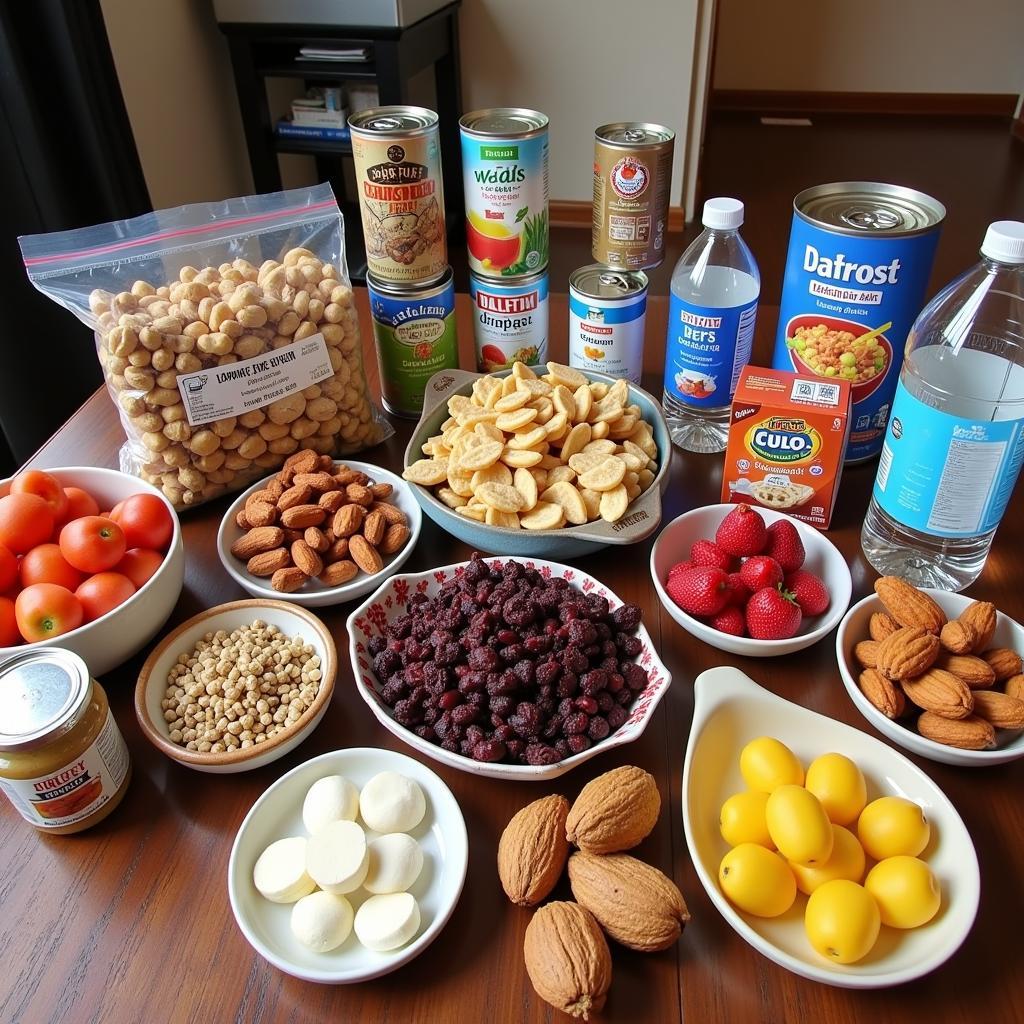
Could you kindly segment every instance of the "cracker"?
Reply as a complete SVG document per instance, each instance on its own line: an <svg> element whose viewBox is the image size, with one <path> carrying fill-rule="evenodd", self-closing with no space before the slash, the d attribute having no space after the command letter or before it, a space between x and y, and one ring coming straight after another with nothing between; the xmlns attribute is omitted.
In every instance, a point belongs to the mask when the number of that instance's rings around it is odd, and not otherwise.
<svg viewBox="0 0 1024 1024"><path fill-rule="evenodd" d="M442 458L438 459L421 459L414 462L403 471L403 479L424 486L434 486L441 483L447 479L448 459Z"/></svg>
<svg viewBox="0 0 1024 1024"><path fill-rule="evenodd" d="M612 490L621 484L626 473L625 463L613 456L605 456L600 463L580 474L579 479L579 486L603 492Z"/></svg>
<svg viewBox="0 0 1024 1024"><path fill-rule="evenodd" d="M528 530L547 530L560 528L565 522L564 510L558 504L538 501L535 507L528 512L521 514L519 518L521 527Z"/></svg>
<svg viewBox="0 0 1024 1024"><path fill-rule="evenodd" d="M502 455L504 447L501 442L481 439L481 443L465 450L459 454L456 460L458 469L463 472L483 469L497 462Z"/></svg>
<svg viewBox="0 0 1024 1024"><path fill-rule="evenodd" d="M474 490L475 496L480 499L491 508L501 512L512 513L518 512L526 507L526 499L514 486L488 482L482 484Z"/></svg>
<svg viewBox="0 0 1024 1024"><path fill-rule="evenodd" d="M548 486L540 495L540 501L553 503L562 507L566 521L577 526L587 522L588 516L585 503L576 487L571 482L563 481Z"/></svg>
<svg viewBox="0 0 1024 1024"><path fill-rule="evenodd" d="M601 493L599 508L601 518L612 523L617 522L626 512L629 502L628 493L624 485L620 484L616 487Z"/></svg>

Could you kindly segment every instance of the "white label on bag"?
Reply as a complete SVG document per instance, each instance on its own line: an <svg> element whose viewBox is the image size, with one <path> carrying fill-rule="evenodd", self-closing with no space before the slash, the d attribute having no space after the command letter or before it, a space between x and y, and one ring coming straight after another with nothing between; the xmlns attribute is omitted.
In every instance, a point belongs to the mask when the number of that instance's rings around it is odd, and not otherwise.
<svg viewBox="0 0 1024 1024"><path fill-rule="evenodd" d="M334 372L323 335L316 334L290 345L223 366L209 368L178 376L177 383L186 410L188 422L192 426L257 410L333 376Z"/></svg>

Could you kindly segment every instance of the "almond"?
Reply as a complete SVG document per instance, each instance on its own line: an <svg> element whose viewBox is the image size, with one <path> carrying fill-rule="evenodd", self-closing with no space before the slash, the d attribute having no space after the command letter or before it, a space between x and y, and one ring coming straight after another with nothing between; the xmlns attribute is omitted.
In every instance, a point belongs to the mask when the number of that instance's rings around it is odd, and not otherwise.
<svg viewBox="0 0 1024 1024"><path fill-rule="evenodd" d="M990 665L981 658L969 655L953 655L943 653L936 662L936 667L942 668L958 676L972 689L983 689L994 685L996 678L995 673Z"/></svg>
<svg viewBox="0 0 1024 1024"><path fill-rule="evenodd" d="M865 640L857 643L854 648L854 657L862 668L874 668L877 664L879 642L872 640Z"/></svg>
<svg viewBox="0 0 1024 1024"><path fill-rule="evenodd" d="M277 505L278 509L282 512L290 508L308 503L312 495L312 488L305 486L293 485L283 492L278 500Z"/></svg>
<svg viewBox="0 0 1024 1024"><path fill-rule="evenodd" d="M269 490L264 488L254 492L247 497L245 503L246 510L252 505L258 503L275 504L276 500L271 494Z"/></svg>
<svg viewBox="0 0 1024 1024"><path fill-rule="evenodd" d="M1024 701L1005 693L993 690L979 692L974 695L975 704L974 711L977 716L987 721L997 728L1016 730L1024 730Z"/></svg>
<svg viewBox="0 0 1024 1024"><path fill-rule="evenodd" d="M321 494L318 500L318 504L330 513L334 513L340 508L347 503L347 498L343 490L333 490Z"/></svg>
<svg viewBox="0 0 1024 1024"><path fill-rule="evenodd" d="M348 538L338 538L333 541L328 549L324 554L324 561L328 564L347 558L349 549L349 545Z"/></svg>
<svg viewBox="0 0 1024 1024"><path fill-rule="evenodd" d="M899 577L885 576L875 581L874 589L889 614L901 626L919 627L937 636L947 619L940 606L929 596Z"/></svg>
<svg viewBox="0 0 1024 1024"><path fill-rule="evenodd" d="M373 511L368 514L363 522L362 533L367 542L375 547L379 547L383 539L388 528L388 523L382 514L378 511Z"/></svg>
<svg viewBox="0 0 1024 1024"><path fill-rule="evenodd" d="M941 647L937 636L918 626L903 626L878 644L875 667L884 675L893 680L905 680L919 676L932 666L940 653Z"/></svg>
<svg viewBox="0 0 1024 1024"><path fill-rule="evenodd" d="M556 794L533 801L515 814L505 828L499 841L497 856L498 875L504 890L510 901L520 906L534 906L547 897L560 879L569 855L569 845L565 837L565 824L570 805L565 797Z"/></svg>
<svg viewBox="0 0 1024 1024"><path fill-rule="evenodd" d="M269 481L264 489L268 496L267 500L272 504L276 504L285 490L285 487L279 478L275 477Z"/></svg>
<svg viewBox="0 0 1024 1024"><path fill-rule="evenodd" d="M280 547L254 555L248 560L246 568L249 573L258 577L266 577L271 576L279 569L288 567L291 563L291 556L285 547Z"/></svg>
<svg viewBox="0 0 1024 1024"><path fill-rule="evenodd" d="M940 633L940 641L945 649L955 654L967 655L974 649L978 639L978 634L972 625L960 619L956 619L946 623Z"/></svg>
<svg viewBox="0 0 1024 1024"><path fill-rule="evenodd" d="M281 546L284 539L284 531L278 526L265 526L252 529L233 543L230 550L235 557L248 561L252 556Z"/></svg>
<svg viewBox="0 0 1024 1024"><path fill-rule="evenodd" d="M975 601L962 612L959 619L972 627L977 635L977 640L971 649L970 653L976 653L987 648L991 642L997 623L997 614L995 606L991 602Z"/></svg>
<svg viewBox="0 0 1024 1024"><path fill-rule="evenodd" d="M337 485L342 488L346 488L348 484L356 482L358 474L346 466L339 466L334 473L334 478Z"/></svg>
<svg viewBox="0 0 1024 1024"><path fill-rule="evenodd" d="M891 616L884 612L876 612L871 615L869 622L869 634L872 640L879 641L884 640L886 637L899 628L899 625Z"/></svg>
<svg viewBox="0 0 1024 1024"><path fill-rule="evenodd" d="M289 547L298 540L304 539L304 529L286 528L284 531L284 542L285 546Z"/></svg>
<svg viewBox="0 0 1024 1024"><path fill-rule="evenodd" d="M322 493L336 490L338 485L332 473L319 471L310 473L297 473L293 479L293 485L306 486L310 487L312 491Z"/></svg>
<svg viewBox="0 0 1024 1024"><path fill-rule="evenodd" d="M858 680L861 691L873 706L888 718L894 720L903 716L906 711L906 701L903 693L899 686L888 679L875 669L867 668L860 675Z"/></svg>
<svg viewBox="0 0 1024 1024"><path fill-rule="evenodd" d="M1018 699L1024 700L1024 674L1012 676L1006 681L1003 688L1003 692Z"/></svg>
<svg viewBox="0 0 1024 1024"><path fill-rule="evenodd" d="M293 474L306 473L316 471L319 464L319 454L311 449L304 449L293 454L286 459L283 465L283 469L291 470Z"/></svg>
<svg viewBox="0 0 1024 1024"><path fill-rule="evenodd" d="M374 503L371 507L371 511L379 511L385 518L389 524L395 524L408 525L408 519L404 512L396 506L388 502Z"/></svg>
<svg viewBox="0 0 1024 1024"><path fill-rule="evenodd" d="M283 526L303 530L310 526L319 526L325 519L328 512L317 504L300 504L287 509L281 514L281 522Z"/></svg>
<svg viewBox="0 0 1024 1024"><path fill-rule="evenodd" d="M331 542L325 532L317 527L307 527L303 533L303 539L308 546L315 552L319 554L323 554L329 549Z"/></svg>
<svg viewBox="0 0 1024 1024"><path fill-rule="evenodd" d="M344 505L335 512L331 526L336 538L349 537L357 532L361 527L366 514L365 508L357 504L350 503Z"/></svg>
<svg viewBox="0 0 1024 1024"><path fill-rule="evenodd" d="M279 592L290 593L300 588L305 582L308 576L300 569L293 566L276 570L271 579L271 587Z"/></svg>
<svg viewBox="0 0 1024 1024"><path fill-rule="evenodd" d="M917 721L918 730L922 736L943 744L964 749L980 750L994 748L996 744L994 727L982 718L975 716L954 720L926 711L920 715Z"/></svg>
<svg viewBox="0 0 1024 1024"><path fill-rule="evenodd" d="M248 530L253 526L249 522L244 509L242 509L236 514L235 521L238 527L243 530Z"/></svg>
<svg viewBox="0 0 1024 1024"><path fill-rule="evenodd" d="M996 683L1000 682L1022 673L1022 658L1014 651L1007 648L993 648L983 652L980 656L991 668L994 673Z"/></svg>
<svg viewBox="0 0 1024 1024"><path fill-rule="evenodd" d="M247 506L245 512L247 520L251 527L265 527L273 525L277 519L277 510L274 505L260 501Z"/></svg>
<svg viewBox="0 0 1024 1024"><path fill-rule="evenodd" d="M383 562L381 556L376 549L371 546L361 535L357 534L349 538L349 556L358 566L364 572L370 575L377 573L383 568Z"/></svg>
<svg viewBox="0 0 1024 1024"><path fill-rule="evenodd" d="M971 715L974 707L974 697L972 692L963 681L951 673L942 669L932 668L917 678L902 680L902 687L905 694L914 704L926 711L930 711L950 719L962 719Z"/></svg>
<svg viewBox="0 0 1024 1024"><path fill-rule="evenodd" d="M584 851L600 854L622 851L638 845L652 830L660 813L661 800L655 780L649 773L637 767L628 765L614 769L595 778L583 788L570 809L566 824L566 838Z"/></svg>
<svg viewBox="0 0 1024 1024"><path fill-rule="evenodd" d="M323 562L319 556L304 539L295 541L291 546L290 552L292 560L297 568L301 569L307 577L319 576L323 569Z"/></svg>
<svg viewBox="0 0 1024 1024"><path fill-rule="evenodd" d="M393 485L386 483L375 483L370 488L373 496L376 501L383 501L391 496L393 492Z"/></svg>
<svg viewBox="0 0 1024 1024"><path fill-rule="evenodd" d="M353 579L359 572L358 566L352 561L346 558L340 558L327 565L319 575L319 580L324 584L331 587L343 585Z"/></svg>
<svg viewBox="0 0 1024 1024"><path fill-rule="evenodd" d="M591 912L607 935L624 946L643 952L661 951L676 942L690 917L685 901L676 885L660 870L627 854L619 853L602 855L576 851L569 860L569 877L573 894L579 904Z"/></svg>
<svg viewBox="0 0 1024 1024"><path fill-rule="evenodd" d="M348 501L365 507L371 505L375 499L370 488L360 483L351 483L346 486L345 491Z"/></svg>
<svg viewBox="0 0 1024 1024"><path fill-rule="evenodd" d="M389 526L378 549L384 555L391 555L400 550L410 538L411 532L405 524L396 523Z"/></svg>

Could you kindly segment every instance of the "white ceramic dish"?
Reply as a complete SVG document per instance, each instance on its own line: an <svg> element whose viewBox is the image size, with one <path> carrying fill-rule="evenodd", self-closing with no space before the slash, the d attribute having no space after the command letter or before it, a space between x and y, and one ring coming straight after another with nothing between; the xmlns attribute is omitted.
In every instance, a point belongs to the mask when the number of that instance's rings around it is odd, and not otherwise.
<svg viewBox="0 0 1024 1024"><path fill-rule="evenodd" d="M643 732L671 681L671 675L660 659L650 635L641 623L637 633L643 647L636 660L649 670L649 682L631 706L629 719L619 729L586 750L550 765L534 766L505 763L485 763L449 751L420 737L394 720L392 710L381 699L377 691L380 684L374 674L366 646L368 639L384 630L390 621L404 614L409 595L420 591L432 597L445 581L469 563L462 562L421 573L398 575L385 582L380 589L354 611L347 620L352 668L358 691L380 723L392 733L424 755L454 768L490 778L538 781L556 778L604 751L636 740ZM605 597L613 609L624 603L595 578L569 566L537 559L521 559L526 566L568 580L579 588ZM505 558L486 558L488 564L500 566Z"/></svg>
<svg viewBox="0 0 1024 1024"><path fill-rule="evenodd" d="M695 710L684 763L682 812L687 843L697 874L719 912L742 938L775 963L805 978L835 986L853 988L885 988L919 978L940 966L956 952L971 929L978 907L980 884L978 861L969 833L954 807L930 778L901 754L863 732L779 698L731 667L720 667L703 672L695 682ZM718 829L720 806L730 795L746 788L739 770L739 752L748 741L762 735L774 736L789 746L805 765L820 754L833 751L844 753L860 766L868 782L868 800L884 795L900 795L920 804L932 825L932 838L923 854L942 887L942 907L931 923L910 932L884 928L874 949L859 964L839 965L826 961L813 950L804 931L803 914L807 899L799 894L792 909L774 920L738 912L721 892L717 879L719 865L728 848Z"/></svg>
<svg viewBox="0 0 1024 1024"><path fill-rule="evenodd" d="M748 657L772 657L790 654L811 646L837 626L848 606L852 591L852 579L845 558L821 532L783 513L763 508L757 509L768 525L783 518L789 520L797 529L805 549L804 568L823 579L831 595L831 604L823 615L806 619L797 635L787 640L762 640L735 636L718 631L682 610L667 594L663 584L672 565L688 559L691 545L699 539L714 539L718 526L736 504L718 504L692 510L678 517L665 526L653 547L650 560L651 577L660 600L667 612L683 629L717 649Z"/></svg>
<svg viewBox="0 0 1024 1024"><path fill-rule="evenodd" d="M179 520L169 501L155 488L141 479L111 469L91 467L69 467L47 470L65 486L76 486L85 490L97 500L102 510L108 510L121 500L138 493L154 494L164 502L171 514L173 522L173 535L163 562L154 575L124 603L97 619L63 635L38 643L0 649L0 660L36 646L51 646L73 651L83 659L94 676L102 676L129 659L148 643L166 621L175 607L183 585L185 558ZM10 479L0 481L0 498L9 492Z"/></svg>
<svg viewBox="0 0 1024 1024"><path fill-rule="evenodd" d="M920 735L909 721L905 723L888 719L869 702L856 683L859 671L852 653L856 642L869 638L868 625L871 614L885 610L877 595L872 594L855 604L844 617L836 637L836 655L843 682L855 706L872 725L894 743L920 756L951 765L974 767L1002 764L1024 757L1024 733L997 731L998 746L991 750L966 750L941 744ZM1024 627L1001 613L997 613L997 627L991 645L1008 647L1024 653ZM963 595L936 590L925 590L951 619L957 617L974 599Z"/></svg>
<svg viewBox="0 0 1024 1024"><path fill-rule="evenodd" d="M468 837L462 813L451 791L433 771L410 757L383 749L351 748L323 754L294 768L270 786L255 803L240 826L231 851L228 869L228 893L233 914L246 939L261 956L284 972L307 981L334 984L361 982L389 973L415 958L435 939L453 912L462 890L468 865ZM421 875L410 890L420 905L422 925L410 944L385 954L361 947L353 933L340 948L327 953L317 953L300 944L290 932L291 905L274 904L262 897L252 884L253 868L258 857L271 842L290 835L305 835L301 810L306 791L318 778L341 773L360 788L376 774L389 769L413 778L422 787L427 803L427 814L411 835L423 846L424 865ZM356 910L364 897L358 893L347 896Z"/></svg>
<svg viewBox="0 0 1024 1024"><path fill-rule="evenodd" d="M324 715L333 695L337 669L337 653L332 634L314 613L280 601L247 599L214 607L189 619L161 640L144 663L136 685L135 698L136 718L146 738L171 759L201 772L216 773L235 773L255 769L280 758L297 746L312 733ZM301 635L320 656L322 677L320 688L313 703L293 727L277 734L268 741L249 748L215 754L194 752L171 742L161 706L166 689L168 674L181 653L190 652L206 632L229 631L251 624L256 618L275 625L288 636Z"/></svg>
<svg viewBox="0 0 1024 1024"><path fill-rule="evenodd" d="M422 524L422 512L407 483L399 476L381 467L351 460L341 460L351 469L366 473L375 483L390 483L394 489L390 500L407 516L411 535L404 547L386 561L380 572L372 575L361 573L350 582L339 586L328 587L316 580L309 580L300 590L290 593L281 593L271 588L269 579L254 576L247 572L244 563L230 554L231 545L244 534L236 522L237 513L244 508L249 495L263 488L275 474L270 475L243 492L227 510L219 527L217 541L218 553L225 570L251 596L286 601L306 607L322 607L340 604L360 598L377 588L383 580L397 571L410 556L418 541Z"/></svg>

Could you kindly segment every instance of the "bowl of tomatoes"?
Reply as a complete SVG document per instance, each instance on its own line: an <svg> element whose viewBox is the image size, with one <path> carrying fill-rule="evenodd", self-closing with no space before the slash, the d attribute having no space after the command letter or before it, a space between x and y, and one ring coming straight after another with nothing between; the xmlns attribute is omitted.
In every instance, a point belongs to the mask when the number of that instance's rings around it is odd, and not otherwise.
<svg viewBox="0 0 1024 1024"><path fill-rule="evenodd" d="M28 469L0 483L0 660L35 644L61 647L79 653L94 675L103 675L131 657L150 641L172 612L182 588L185 561L179 521L173 507L159 491L139 479L108 468L70 467L45 471Z"/></svg>

